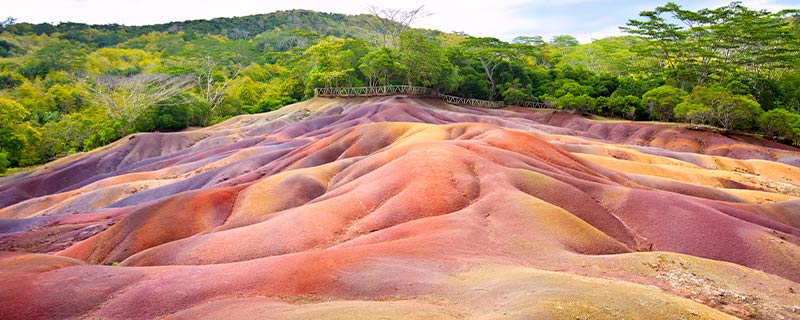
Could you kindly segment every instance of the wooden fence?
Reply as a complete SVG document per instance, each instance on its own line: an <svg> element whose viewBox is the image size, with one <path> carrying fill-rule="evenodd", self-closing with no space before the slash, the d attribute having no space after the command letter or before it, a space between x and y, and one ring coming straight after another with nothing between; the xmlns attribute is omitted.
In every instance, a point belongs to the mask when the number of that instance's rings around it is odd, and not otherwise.
<svg viewBox="0 0 800 320"><path fill-rule="evenodd" d="M554 107L551 103L550 101L537 102L533 101L523 101L513 105L517 105L522 107L533 108L552 108Z"/></svg>
<svg viewBox="0 0 800 320"><path fill-rule="evenodd" d="M398 95L406 95L426 97L436 97L448 103L459 105L467 105L488 108L502 108L507 105L502 101L492 101L466 98L441 94L430 88L425 87L402 85L392 85L388 86L352 87L335 87L315 88L314 93L315 97L368 97ZM551 104L547 101L543 102L524 101L514 105L531 108L552 108Z"/></svg>
<svg viewBox="0 0 800 320"><path fill-rule="evenodd" d="M474 99L453 96L441 94L437 94L439 98L448 103L459 105L468 105L489 108L501 108L505 106L504 101L493 101Z"/></svg>
<svg viewBox="0 0 800 320"><path fill-rule="evenodd" d="M434 92L431 88L403 85L395 85L393 86L356 87L338 87L314 88L315 96L320 97L361 97L384 96L401 94L419 96L434 96Z"/></svg>

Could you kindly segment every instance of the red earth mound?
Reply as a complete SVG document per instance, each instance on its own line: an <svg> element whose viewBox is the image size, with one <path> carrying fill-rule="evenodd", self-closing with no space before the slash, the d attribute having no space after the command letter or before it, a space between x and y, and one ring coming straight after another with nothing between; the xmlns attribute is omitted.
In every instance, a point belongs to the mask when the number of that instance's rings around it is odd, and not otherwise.
<svg viewBox="0 0 800 320"><path fill-rule="evenodd" d="M136 134L105 148L51 163L33 172L0 181L0 296L0 315L5 319L104 318L136 319L169 318L369 319L380 318L697 318L735 318L791 319L800 318L800 149L669 125L592 121L562 111L521 109L493 110L453 106L434 100L395 97L376 99L314 99L265 114L238 117L212 127L185 132Z"/></svg>

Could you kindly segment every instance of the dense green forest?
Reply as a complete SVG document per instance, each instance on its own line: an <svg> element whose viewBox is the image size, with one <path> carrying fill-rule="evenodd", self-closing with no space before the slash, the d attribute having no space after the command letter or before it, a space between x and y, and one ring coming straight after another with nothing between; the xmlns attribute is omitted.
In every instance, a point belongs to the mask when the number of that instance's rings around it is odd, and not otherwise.
<svg viewBox="0 0 800 320"><path fill-rule="evenodd" d="M768 138L800 144L800 11L774 12L751 10L736 2L720 8L689 11L671 3L640 14L621 27L628 36L604 38L583 45L567 34L546 40L539 36L519 36L510 43L495 39L407 27L408 12L386 10L355 16L296 10L244 17L189 21L147 26L15 23L13 17L0 24L0 168L40 164L71 153L90 150L135 132L176 130L212 124L238 114L265 112L312 96L314 87L407 84L431 87L445 94L517 104L526 101L544 101L559 109L636 120L682 121L759 134Z"/></svg>

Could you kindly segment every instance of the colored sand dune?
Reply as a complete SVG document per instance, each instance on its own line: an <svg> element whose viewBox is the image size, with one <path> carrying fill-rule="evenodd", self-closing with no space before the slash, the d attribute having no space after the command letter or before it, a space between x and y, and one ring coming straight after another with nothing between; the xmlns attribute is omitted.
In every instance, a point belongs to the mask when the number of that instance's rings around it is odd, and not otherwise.
<svg viewBox="0 0 800 320"><path fill-rule="evenodd" d="M800 150L747 137L728 136L671 125L587 120L576 115L548 110L515 109L493 110L449 105L437 100L389 97L377 99L312 99L271 113L236 117L212 127L185 132L136 134L102 149L53 162L33 172L0 180L0 313L4 319L105 318L344 319L585 318L800 319Z"/></svg>

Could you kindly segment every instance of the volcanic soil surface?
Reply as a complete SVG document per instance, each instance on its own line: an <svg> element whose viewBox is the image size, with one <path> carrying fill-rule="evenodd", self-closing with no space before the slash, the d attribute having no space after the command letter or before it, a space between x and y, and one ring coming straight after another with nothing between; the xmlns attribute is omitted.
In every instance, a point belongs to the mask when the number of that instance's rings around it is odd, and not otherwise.
<svg viewBox="0 0 800 320"><path fill-rule="evenodd" d="M0 319L154 319L368 319L391 318L416 319L658 319L800 319L800 150L748 137L730 136L668 124L592 121L571 113L517 108L494 110L449 105L434 99L389 97L368 99L313 99L269 113L236 117L212 127L173 133L139 133L104 148L54 161L32 172L0 179Z"/></svg>

